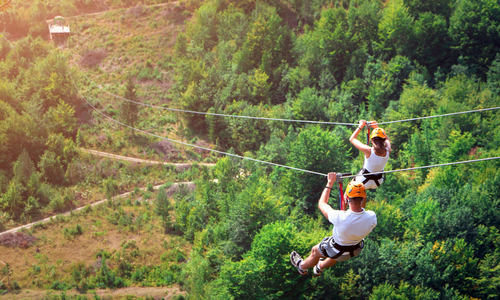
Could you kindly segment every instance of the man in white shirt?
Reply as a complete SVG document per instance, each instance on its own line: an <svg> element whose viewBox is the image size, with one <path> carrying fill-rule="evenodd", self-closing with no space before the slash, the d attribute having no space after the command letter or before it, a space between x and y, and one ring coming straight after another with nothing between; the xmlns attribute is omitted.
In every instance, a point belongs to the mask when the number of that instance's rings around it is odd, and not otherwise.
<svg viewBox="0 0 500 300"><path fill-rule="evenodd" d="M314 267L313 271L316 276L321 275L322 270L333 266L339 261L343 261L355 256L359 255L364 245L363 239L370 233L377 224L377 219L374 211L365 211L366 199L366 193L363 183L351 181L347 187L346 192L347 200L350 210L344 211L334 210L328 203L330 192L336 179L336 172L327 174L328 182L318 202L318 207L325 217L334 225L333 229L332 236L324 238L321 242L313 247L309 256L303 260L297 252L293 251L290 256L292 264L296 267L301 275L306 275L308 272L308 268Z"/></svg>

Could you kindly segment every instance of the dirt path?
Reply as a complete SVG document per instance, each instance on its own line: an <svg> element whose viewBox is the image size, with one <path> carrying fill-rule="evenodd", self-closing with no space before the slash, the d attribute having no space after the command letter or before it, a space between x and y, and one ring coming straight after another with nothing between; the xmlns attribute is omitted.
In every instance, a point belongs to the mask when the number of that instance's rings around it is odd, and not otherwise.
<svg viewBox="0 0 500 300"><path fill-rule="evenodd" d="M73 212L79 211L85 208L86 205L67 212L60 214L55 215L41 220L20 226L3 232L0 232L0 236L9 233L14 233L24 228L28 229L32 227L36 224L41 223L48 222L50 219L59 215L65 216L69 215ZM179 189L179 185L186 185L190 189L194 189L194 182L183 182L179 183L175 183L166 191L169 196ZM111 199L117 199L125 197L131 194L133 192L128 192L121 194L114 197ZM107 198L102 200L98 201L91 204L90 203L91 207L102 204L107 202ZM159 189L162 185L158 185L153 187L155 189ZM146 188L142 188L141 190L146 190Z"/></svg>
<svg viewBox="0 0 500 300"><path fill-rule="evenodd" d="M179 169L185 169L194 164L192 163L172 163L160 161L144 159L134 158L125 156L117 155L110 153L95 150L91 150L82 148L80 148L81 151L95 155L99 156L106 157L113 159L126 161L133 162L148 164L152 165L153 164L173 165L175 166ZM199 165L211 167L216 165L212 163L211 163L196 163Z"/></svg>
<svg viewBox="0 0 500 300"><path fill-rule="evenodd" d="M172 299L180 295L185 295L185 292L180 290L176 285L172 287L130 287L112 290L108 289L102 290L96 290L96 294L101 297L108 297L122 299L129 295L131 296L142 297L148 296L157 299ZM1 300L28 299L43 299L49 295L61 295L61 292L57 291L23 289L17 294L10 293L1 296ZM94 293L87 292L86 294L81 294L75 290L70 290L65 292L66 297L76 295L85 296L89 299L94 299Z"/></svg>
<svg viewBox="0 0 500 300"><path fill-rule="evenodd" d="M127 161L148 164L154 164L175 165L179 169L184 170L188 168L194 164L192 163L171 163L151 160L147 160L117 155L110 153L93 150L85 149L81 148L81 151L95 155L114 159ZM9 233L14 233L24 228L27 229L31 228L35 224L47 222L52 218L58 215L66 216L72 213L84 209L86 205L67 212L61 214L57 214L53 216L27 224L11 229L6 231L0 232L0 236ZM187 185L189 189L194 189L194 182L182 182L180 183L174 183L167 191L167 195L171 196L174 192L178 190L180 184ZM105 203L108 199L104 199L90 204L92 207L98 205ZM127 193L120 194L114 197L113 199L123 198L131 194L131 192L125 192ZM215 164L205 163L198 163L198 165L211 166L215 166ZM158 185L153 187L155 189L159 189L162 185ZM146 188L141 188L141 190L146 190Z"/></svg>

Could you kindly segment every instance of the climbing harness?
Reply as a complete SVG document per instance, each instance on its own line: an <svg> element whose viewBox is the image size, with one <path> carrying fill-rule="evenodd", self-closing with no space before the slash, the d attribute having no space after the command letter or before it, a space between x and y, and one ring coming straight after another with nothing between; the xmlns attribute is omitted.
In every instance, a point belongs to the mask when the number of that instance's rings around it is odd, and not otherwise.
<svg viewBox="0 0 500 300"><path fill-rule="evenodd" d="M366 145L369 145L370 139L370 122L368 121L366 122L367 136L367 140Z"/></svg>
<svg viewBox="0 0 500 300"><path fill-rule="evenodd" d="M353 174L351 173L337 173L337 181L336 179L338 189L339 191L339 196L340 210L346 210L346 204L343 191L343 184L342 180L343 176L349 176Z"/></svg>
<svg viewBox="0 0 500 300"><path fill-rule="evenodd" d="M372 174L370 171L363 167L357 175L363 176L365 179L361 182L364 184L368 183L371 180L373 180L377 186L377 188L381 186L379 181L380 179L384 179L385 181L385 177L383 173L376 173ZM380 138L384 139L388 137L387 136L385 132L382 128L377 127L372 129L374 130L372 131L370 130L372 127L370 120L366 122L367 134L367 141L366 145L369 145L370 141L370 139L376 138Z"/></svg>
<svg viewBox="0 0 500 300"><path fill-rule="evenodd" d="M332 245L332 247L339 251L337 254L330 258L335 259L336 259L343 255L345 252L349 252L350 258L354 257L354 251L360 248L363 248L364 246L364 239L359 242L359 243L355 245L347 246L340 245L335 242Z"/></svg>
<svg viewBox="0 0 500 300"><path fill-rule="evenodd" d="M373 174L368 170L366 168L362 168L360 172L356 175L361 175L366 178L361 182L364 184L365 184L371 180L373 180L377 186L378 187L380 187L380 183L379 181L380 179L384 179L385 181L385 177L384 173L373 173Z"/></svg>

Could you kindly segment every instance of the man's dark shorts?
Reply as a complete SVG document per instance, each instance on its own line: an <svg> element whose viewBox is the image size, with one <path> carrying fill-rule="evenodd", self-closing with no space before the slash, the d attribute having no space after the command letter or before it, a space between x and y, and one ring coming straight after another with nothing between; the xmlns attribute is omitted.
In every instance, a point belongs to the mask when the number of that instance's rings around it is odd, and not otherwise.
<svg viewBox="0 0 500 300"><path fill-rule="evenodd" d="M326 237L319 243L318 248L318 249L323 256L331 258L335 257L340 251L334 247L332 246L335 242L332 236L328 237ZM343 261L347 260L351 257L349 252L347 251L346 251L339 257L334 260L339 261ZM364 240L359 243L360 247L353 251L353 256L356 256L360 254L364 246Z"/></svg>

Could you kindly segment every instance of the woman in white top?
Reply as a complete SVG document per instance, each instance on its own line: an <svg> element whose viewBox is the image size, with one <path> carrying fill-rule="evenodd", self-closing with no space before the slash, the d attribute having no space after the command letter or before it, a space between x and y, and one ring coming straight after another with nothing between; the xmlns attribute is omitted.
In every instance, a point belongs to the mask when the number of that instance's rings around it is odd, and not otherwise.
<svg viewBox="0 0 500 300"><path fill-rule="evenodd" d="M383 174L367 175L362 175L369 173L373 174L383 171L387 162L389 159L389 155L392 150L389 139L383 129L378 127L375 121L370 122L370 125L373 129L370 139L373 146L371 147L362 143L362 142L357 139L359 133L366 124L366 120L359 120L359 126L350 137L350 142L359 150L364 153L365 157L363 168L357 175L354 180L362 183L365 185L365 189L375 189L383 183Z"/></svg>

